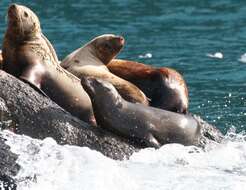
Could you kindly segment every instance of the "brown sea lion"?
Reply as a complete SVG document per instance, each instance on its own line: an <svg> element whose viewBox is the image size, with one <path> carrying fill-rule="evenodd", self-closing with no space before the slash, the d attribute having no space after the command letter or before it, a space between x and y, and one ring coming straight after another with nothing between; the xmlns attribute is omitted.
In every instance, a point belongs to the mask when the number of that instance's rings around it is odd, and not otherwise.
<svg viewBox="0 0 246 190"><path fill-rule="evenodd" d="M0 49L0 68L2 68L2 64L3 60L2 55L2 51Z"/></svg>
<svg viewBox="0 0 246 190"><path fill-rule="evenodd" d="M113 74L109 71L105 65L109 62L119 53L122 48L124 44L124 39L123 37L110 34L105 34L107 35L102 35L95 38L88 43L84 46L76 50L70 54L61 62L61 66L80 78L86 76L93 76L107 81L113 84L122 96L124 98L129 101L136 103L140 103L148 105L148 101L144 93L137 87L133 84Z"/></svg>
<svg viewBox="0 0 246 190"><path fill-rule="evenodd" d="M122 78L131 82L141 89L151 101L150 102L151 106L171 111L182 113L186 113L188 109L189 98L188 97L188 89L186 84L182 76L176 71L172 69L164 67L160 68L155 68L142 63L131 61L117 59L113 59L107 66L110 71L114 74Z"/></svg>
<svg viewBox="0 0 246 190"><path fill-rule="evenodd" d="M82 78L81 82L91 98L96 119L98 124L102 127L117 133L120 135L130 138L135 138L145 143L149 146L158 147L166 143L180 143L186 145L192 145L197 143L200 136L200 127L195 119L191 116L172 112L139 104L135 104L124 100L119 94L112 84L102 80L93 78Z"/></svg>
<svg viewBox="0 0 246 190"><path fill-rule="evenodd" d="M88 123L95 125L95 119L93 113L92 105L89 96L84 90L80 83L80 79L65 70L60 66L54 49L50 43L42 33L38 17L27 7L15 4L11 4L8 10L8 27L4 37L3 50L3 70L29 83L42 91L55 102L73 115Z"/></svg>

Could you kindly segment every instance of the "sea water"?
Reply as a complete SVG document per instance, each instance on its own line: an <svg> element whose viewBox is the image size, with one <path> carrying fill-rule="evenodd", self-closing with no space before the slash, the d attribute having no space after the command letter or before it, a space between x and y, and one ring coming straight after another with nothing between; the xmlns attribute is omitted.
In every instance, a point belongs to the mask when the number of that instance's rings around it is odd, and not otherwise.
<svg viewBox="0 0 246 190"><path fill-rule="evenodd" d="M111 189L124 190L187 190L223 190L244 190L246 186L246 134L241 133L237 135L233 132L228 133L225 139L221 144L214 143L206 146L205 150L192 146L185 146L178 144L167 144L156 150L152 148L147 148L133 154L129 160L117 161L106 157L100 153L86 147L70 146L67 145L63 146L59 145L51 138L47 138L42 141L25 136L16 135L8 131L1 131L0 135L7 139L6 143L11 147L11 151L19 155L17 163L22 167L15 179L19 190L41 190L45 189L52 190L69 190L73 189L84 190L107 190Z"/></svg>
<svg viewBox="0 0 246 190"><path fill-rule="evenodd" d="M246 0L222 0L218 1L206 0L154 0L93 0L89 1L81 0L40 1L20 0L15 2L23 4L34 10L40 18L43 32L55 47L60 60L75 49L80 47L96 36L107 33L123 35L127 43L118 58L133 60L160 67L162 66L174 68L183 75L188 85L190 97L190 112L199 115L208 122L216 126L225 134L231 128L235 128L235 133L229 132L228 138L221 144L208 145L206 152L194 147L186 147L176 144L165 145L160 150L146 149L134 154L128 161L115 161L105 157L101 154L84 147L60 146L52 139L48 138L42 141L3 132L0 133L8 136L8 142L11 146L12 150L20 155L18 162L23 166L17 178L21 189L155 189L246 189L245 173L246 159L245 136L243 132L246 128L246 24ZM2 41L6 26L6 13L8 5L14 1L0 0L0 41ZM24 177L32 178L26 181Z"/></svg>

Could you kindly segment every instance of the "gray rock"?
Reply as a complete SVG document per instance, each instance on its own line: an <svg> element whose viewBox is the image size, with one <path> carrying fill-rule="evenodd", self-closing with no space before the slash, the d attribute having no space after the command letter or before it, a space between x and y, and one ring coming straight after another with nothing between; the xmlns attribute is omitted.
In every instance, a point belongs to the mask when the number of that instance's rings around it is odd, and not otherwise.
<svg viewBox="0 0 246 190"><path fill-rule="evenodd" d="M139 150L140 146L132 142L113 134L98 127L93 127L82 121L74 117L49 99L36 91L27 84L10 75L5 72L0 70L0 96L0 115L2 128L7 128L19 134L24 134L34 138L43 139L46 137L51 137L56 140L60 144L69 144L81 146L85 146L98 151L111 158L116 159L122 159L127 158L135 151Z"/></svg>
<svg viewBox="0 0 246 190"><path fill-rule="evenodd" d="M91 149L96 150L113 159L117 159L121 160L130 156L134 152L143 147L141 143L137 143L116 135L99 127L93 127L82 121L74 117L56 104L48 98L44 96L25 83L10 75L5 72L0 70L0 96L0 115L1 121L0 123L2 128L7 128L19 134L24 134L34 138L43 139L47 137L51 137L56 140L60 144L68 144L88 147ZM204 147L207 142L212 141L220 142L223 136L214 126L208 124L199 117L194 117L202 127L199 145Z"/></svg>

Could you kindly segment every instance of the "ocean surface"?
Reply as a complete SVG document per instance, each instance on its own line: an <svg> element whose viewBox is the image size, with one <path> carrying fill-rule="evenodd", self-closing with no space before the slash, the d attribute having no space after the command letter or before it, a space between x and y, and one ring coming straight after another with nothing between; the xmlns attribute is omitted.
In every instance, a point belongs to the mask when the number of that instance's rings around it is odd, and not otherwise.
<svg viewBox="0 0 246 190"><path fill-rule="evenodd" d="M130 160L121 162L112 160L98 153L87 148L57 145L55 141L49 138L42 141L23 136L16 136L7 132L0 132L1 135L5 135L13 150L21 155L19 161L23 167L18 177L21 189L96 189L149 189L154 190L175 189L219 189L244 190L246 186L246 136L243 132L246 128L246 5L246 0L167 0L163 1L157 0L68 0L50 1L38 0L33 1L27 0L12 1L0 0L0 41L2 41L6 25L6 13L8 5L12 2L17 2L27 6L34 10L40 19L43 32L53 44L61 61L68 54L98 35L109 33L123 35L127 43L118 58L133 60L160 67L170 67L175 69L183 75L188 85L190 98L190 112L199 115L208 122L218 127L228 138L221 144L209 145L206 152L193 147L186 147L176 144L165 145L159 150L145 149L133 155ZM27 183L21 182L27 176L33 176L33 180ZM232 132L226 132L231 128L236 129Z"/></svg>

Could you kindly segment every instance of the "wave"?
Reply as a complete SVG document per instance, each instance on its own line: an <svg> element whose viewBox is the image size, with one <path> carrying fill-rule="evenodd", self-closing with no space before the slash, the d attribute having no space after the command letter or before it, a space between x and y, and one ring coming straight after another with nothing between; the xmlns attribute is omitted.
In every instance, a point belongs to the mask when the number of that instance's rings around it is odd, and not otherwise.
<svg viewBox="0 0 246 190"><path fill-rule="evenodd" d="M7 139L6 143L11 147L11 151L19 155L17 162L22 167L15 179L17 182L18 189L30 189L34 190L45 189L59 190L74 189L88 189L92 190L97 189L117 189L121 190L128 189L139 189L143 190L152 189L201 189L224 189L243 190L246 185L246 133L240 133L236 134L234 130L229 131L222 143L210 143L203 149L193 146L185 146L178 144L168 144L163 146L157 150L150 148L143 149L139 152L133 154L129 160L117 161L106 157L100 153L85 147L81 147L68 145L59 145L51 138L46 138L42 140L33 139L24 135L17 135L11 132L5 130L0 132L0 135Z"/></svg>

